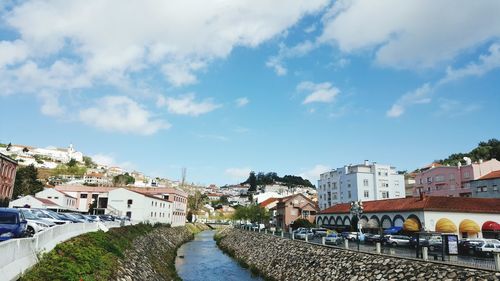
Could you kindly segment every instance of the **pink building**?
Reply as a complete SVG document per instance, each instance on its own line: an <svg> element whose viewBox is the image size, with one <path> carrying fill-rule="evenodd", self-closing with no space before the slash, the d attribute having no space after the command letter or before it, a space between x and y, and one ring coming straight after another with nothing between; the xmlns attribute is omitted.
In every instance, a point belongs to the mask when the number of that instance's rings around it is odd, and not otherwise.
<svg viewBox="0 0 500 281"><path fill-rule="evenodd" d="M472 195L472 191L470 187L470 182L478 179L495 170L500 170L500 162L495 159L473 163L472 164L468 158L466 161L466 165L450 166L445 166L434 163L422 169L415 177L415 185L413 189L413 196L419 196L420 191L430 196L466 197L470 197Z"/></svg>

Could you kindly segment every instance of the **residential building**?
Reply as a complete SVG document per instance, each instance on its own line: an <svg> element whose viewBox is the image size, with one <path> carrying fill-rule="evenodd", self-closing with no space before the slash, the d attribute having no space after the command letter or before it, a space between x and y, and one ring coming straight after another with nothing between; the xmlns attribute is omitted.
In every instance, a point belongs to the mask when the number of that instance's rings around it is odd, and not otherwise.
<svg viewBox="0 0 500 281"><path fill-rule="evenodd" d="M14 185L16 174L17 162L3 154L0 153L0 199L4 199L6 198L11 199L12 197Z"/></svg>
<svg viewBox="0 0 500 281"><path fill-rule="evenodd" d="M319 210L313 201L308 198L302 194L296 194L283 198L279 198L275 207L270 210L276 210L274 219L277 227L284 229L288 229L292 225L295 220L300 219L308 219L311 223L315 222L315 218L316 214Z"/></svg>
<svg viewBox="0 0 500 281"><path fill-rule="evenodd" d="M75 150L71 143L67 148L54 148L56 147L39 148L22 145L13 144L5 148L0 148L1 151L6 154L15 154L22 158L28 158L32 159L36 156L40 156L47 160L52 160L50 161L57 162L68 163L72 159L73 159L83 164L83 154ZM32 164L30 161L30 163L26 163L27 165ZM38 163L35 161L32 162L34 163Z"/></svg>
<svg viewBox="0 0 500 281"><path fill-rule="evenodd" d="M404 176L398 173L395 167L388 165L378 164L375 162L371 163L366 159L363 164L353 165L348 165L321 174L317 189L319 206L322 210L336 204L354 201L358 201L379 200L393 198L405 198L405 187Z"/></svg>
<svg viewBox="0 0 500 281"><path fill-rule="evenodd" d="M83 184L87 185L96 186L111 186L113 185L112 178L106 177L104 174L100 173L93 172L83 176Z"/></svg>
<svg viewBox="0 0 500 281"><path fill-rule="evenodd" d="M405 187L405 197L412 197L413 195L413 191L415 184L415 179L416 173L409 173L404 175Z"/></svg>
<svg viewBox="0 0 500 281"><path fill-rule="evenodd" d="M496 170L489 173L482 177L477 180L470 181L470 188L472 192L472 197L485 198L500 198L500 170Z"/></svg>
<svg viewBox="0 0 500 281"><path fill-rule="evenodd" d="M94 208L93 214L117 213L112 210L108 208L108 192L118 187L98 187L82 185L63 185L54 187L55 190L61 191L67 194L76 198L76 208L81 212L88 212L92 204L94 204Z"/></svg>
<svg viewBox="0 0 500 281"><path fill-rule="evenodd" d="M53 188L44 188L44 190L39 192L35 194L35 197L49 200L53 202L62 208L62 209L76 211L77 209L77 198L66 193L62 191L57 190Z"/></svg>
<svg viewBox="0 0 500 281"><path fill-rule="evenodd" d="M172 202L155 196L124 188L116 188L108 192L108 207L117 212L119 216L128 216L132 222L142 222L146 221L152 223L172 223Z"/></svg>
<svg viewBox="0 0 500 281"><path fill-rule="evenodd" d="M360 218L359 223L363 232L374 232L381 233L387 229L397 227L408 233L422 231L432 231L457 234L461 238L487 237L491 238L500 237L500 228L498 224L500 219L500 199L482 198L467 198L432 196L368 201L363 201L363 213ZM340 231L352 229L352 216L350 212L350 203L342 203L321 211L317 218L317 224L336 229Z"/></svg>
<svg viewBox="0 0 500 281"><path fill-rule="evenodd" d="M420 193L424 193L429 196L469 197L472 197L472 190L470 184L471 181L476 180L495 170L500 170L500 163L497 159L492 159L488 161L483 161L481 160L473 164L470 159L465 156L466 165L461 165L460 163L456 166L445 166L434 163L426 167L422 168L415 178L416 183L413 192L413 196L418 197Z"/></svg>
<svg viewBox="0 0 500 281"><path fill-rule="evenodd" d="M26 207L31 208L48 209L56 211L64 210L68 210L67 209L63 207L48 199L40 198L31 195L27 195L17 199L10 202L9 203L9 207L12 208L19 208Z"/></svg>

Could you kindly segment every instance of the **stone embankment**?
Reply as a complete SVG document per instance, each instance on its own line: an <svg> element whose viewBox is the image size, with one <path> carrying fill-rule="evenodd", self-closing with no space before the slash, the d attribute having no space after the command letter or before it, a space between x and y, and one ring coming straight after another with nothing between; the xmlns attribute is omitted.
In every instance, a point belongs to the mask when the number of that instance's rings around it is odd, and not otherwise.
<svg viewBox="0 0 500 281"><path fill-rule="evenodd" d="M473 269L409 259L396 258L380 255L370 254L309 244L298 241L287 240L279 237L229 228L218 234L217 241L220 248L236 259L245 264L268 280L360 280L407 280L422 281L445 280L500 280L500 274L490 271Z"/></svg>
<svg viewBox="0 0 500 281"><path fill-rule="evenodd" d="M132 247L125 252L125 257L118 262L118 268L115 275L117 280L121 281L142 280L180 280L175 271L175 260L177 248L193 238L193 234L200 231L208 229L207 225L201 224L189 225L184 227L162 228L153 231L134 240Z"/></svg>

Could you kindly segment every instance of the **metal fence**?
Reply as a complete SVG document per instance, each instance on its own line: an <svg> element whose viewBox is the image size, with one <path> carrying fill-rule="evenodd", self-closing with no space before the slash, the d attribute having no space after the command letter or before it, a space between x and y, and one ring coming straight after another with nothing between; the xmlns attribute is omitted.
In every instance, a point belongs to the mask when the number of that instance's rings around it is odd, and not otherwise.
<svg viewBox="0 0 500 281"><path fill-rule="evenodd" d="M357 242L345 242L341 245L333 245L325 244L323 238L317 238L300 240L294 237L293 233L287 232L273 231L266 229L259 229L246 226L242 226L237 228L239 228L244 230L282 237L286 239L292 239L301 241L307 243L315 244L333 248L342 249L353 251L358 251L371 254L379 254L402 258L416 259L416 252L408 247L404 247L386 246L380 245L380 251L377 250L376 244L368 244L360 243L359 247ZM494 257L489 259L487 258L464 256L445 256L443 261L442 256L435 253L428 253L426 261L474 268L481 269L500 271L500 253L497 253Z"/></svg>

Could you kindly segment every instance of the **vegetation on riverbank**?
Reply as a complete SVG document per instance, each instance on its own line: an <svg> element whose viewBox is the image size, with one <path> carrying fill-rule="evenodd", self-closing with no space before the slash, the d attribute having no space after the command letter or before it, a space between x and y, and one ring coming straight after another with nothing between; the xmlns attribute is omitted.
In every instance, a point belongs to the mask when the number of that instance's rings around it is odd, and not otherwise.
<svg viewBox="0 0 500 281"><path fill-rule="evenodd" d="M100 280L111 280L116 279L116 270L121 262L126 257L126 250L130 249L134 240L152 232L157 229L170 227L169 225L161 224L149 225L151 224L137 224L139 225L128 226L117 228L113 228L106 232L100 231L88 233L78 236L58 245L51 251L42 255L40 262L22 277L20 281L63 280L83 280L87 281ZM172 262L175 257L175 252L172 257L160 265L153 266L170 272L162 272L168 276L177 277L175 267ZM186 228L190 233L196 233L201 231L199 227L187 223ZM172 263L171 265L164 263Z"/></svg>

